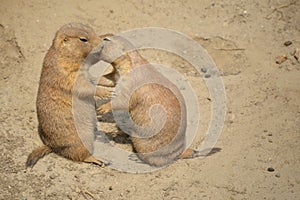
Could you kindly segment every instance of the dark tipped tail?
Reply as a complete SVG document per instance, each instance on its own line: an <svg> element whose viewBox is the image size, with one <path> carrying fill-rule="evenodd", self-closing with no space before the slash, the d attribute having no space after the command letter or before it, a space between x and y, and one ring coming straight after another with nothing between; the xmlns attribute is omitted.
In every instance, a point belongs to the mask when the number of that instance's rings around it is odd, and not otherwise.
<svg viewBox="0 0 300 200"><path fill-rule="evenodd" d="M180 156L179 158L182 159L186 159L200 157L210 156L211 155L219 152L223 149L215 147L217 148L207 149L205 149L201 151L196 150L192 149L189 148L184 151Z"/></svg>
<svg viewBox="0 0 300 200"><path fill-rule="evenodd" d="M28 167L32 167L36 164L38 160L42 158L46 155L52 152L52 149L47 146L43 145L45 146L41 146L33 150L31 154L28 157L26 163L26 168Z"/></svg>

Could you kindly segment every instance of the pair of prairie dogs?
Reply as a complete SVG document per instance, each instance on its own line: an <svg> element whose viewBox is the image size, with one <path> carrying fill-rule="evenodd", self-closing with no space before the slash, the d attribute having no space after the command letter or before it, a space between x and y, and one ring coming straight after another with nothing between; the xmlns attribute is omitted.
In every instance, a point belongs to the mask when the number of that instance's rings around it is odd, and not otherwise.
<svg viewBox="0 0 300 200"><path fill-rule="evenodd" d="M162 80L168 83L168 88L157 84L146 84L133 92L129 102L129 113L133 122L139 126L148 125L161 119L152 120L157 116L149 117L151 106L157 104L162 106L165 112L165 123L156 134L152 133L147 133L151 137L139 137L137 133L131 133L132 142L139 158L150 165L157 166L164 166L180 158L191 157L196 152L190 149L185 149L186 111L184 100L177 88L143 59L137 51L129 51L132 46L128 45L121 37L109 36L99 36L88 26L77 23L72 23L62 26L56 33L54 40L44 59L37 99L37 113L39 124L39 134L44 145L35 149L28 157L26 167L33 167L40 158L52 152L74 161L89 162L101 165L109 163L105 160L99 160L92 156L94 133L96 126L96 119L94 95L107 100L117 83L116 72L122 77L127 75L134 69L146 64L141 73L158 81ZM95 86L83 77L80 71L82 64L89 66L101 60L111 63L114 69L113 73L105 75L99 79L98 86L95 93ZM81 127L86 135L83 140L77 132L78 127L76 127L72 110L72 104L75 98L86 114L81 120ZM99 107L100 112L111 112L111 104L107 103ZM136 80L129 80L130 86ZM145 77L135 77L139 80Z"/></svg>

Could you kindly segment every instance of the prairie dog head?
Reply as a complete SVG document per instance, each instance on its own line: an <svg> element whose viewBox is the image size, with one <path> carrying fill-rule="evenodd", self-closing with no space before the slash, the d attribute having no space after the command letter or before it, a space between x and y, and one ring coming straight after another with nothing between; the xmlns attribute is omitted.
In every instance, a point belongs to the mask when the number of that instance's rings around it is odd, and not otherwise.
<svg viewBox="0 0 300 200"><path fill-rule="evenodd" d="M78 23L70 23L61 27L56 33L56 35L53 41L53 48L60 53L58 53L59 57L63 59L68 62L69 61L76 62L80 63L89 53L90 51L100 43L101 39L94 31L91 27Z"/></svg>
<svg viewBox="0 0 300 200"><path fill-rule="evenodd" d="M127 52L134 50L135 50L135 47L127 40L123 37L110 35L111 36L104 37L103 40L97 48L97 52L98 50L100 60L102 60L109 63L114 63L121 59L121 60L126 57Z"/></svg>

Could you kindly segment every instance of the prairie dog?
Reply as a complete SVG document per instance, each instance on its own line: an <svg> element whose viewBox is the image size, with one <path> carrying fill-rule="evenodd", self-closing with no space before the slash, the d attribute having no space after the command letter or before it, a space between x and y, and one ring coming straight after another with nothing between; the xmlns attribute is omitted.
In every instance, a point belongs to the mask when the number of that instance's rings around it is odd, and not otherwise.
<svg viewBox="0 0 300 200"><path fill-rule="evenodd" d="M35 149L28 157L26 164L27 167L33 167L40 158L52 152L74 161L90 162L100 165L107 164L105 160L100 161L92 156L93 150L93 146L94 132L96 125L94 93L95 86L88 82L80 71L80 67L83 62L90 51L100 43L101 39L94 31L91 27L78 23L70 23L63 26L57 31L53 42L44 59L40 80L36 103L37 109L37 115L39 123L39 134L44 145ZM80 106L85 115L81 120L80 127L76 127L73 114L72 105L74 98ZM105 92L101 90L95 93L101 96L106 95L111 91ZM83 141L79 136L77 128L84 132Z"/></svg>
<svg viewBox="0 0 300 200"><path fill-rule="evenodd" d="M125 85L121 86L120 95L129 96L128 112L133 123L140 127L152 127L149 129L129 129L128 133L131 137L134 148L137 152L138 157L145 162L153 166L164 166L169 164L180 158L191 157L195 151L190 149L185 150L185 134L187 123L186 118L186 108L184 99L176 86L160 73L143 58L126 39L119 36L105 37L103 41L93 52L95 57L99 56L99 59L109 63L120 73L120 77L125 79ZM144 78L150 80L150 82L134 89L133 93L129 92L135 87L135 84L142 83ZM105 108L99 108L105 111L111 110L110 106L104 104ZM165 113L164 119L159 110L162 108ZM162 127L157 127L163 119L165 122ZM152 110L156 105L161 106L155 111Z"/></svg>

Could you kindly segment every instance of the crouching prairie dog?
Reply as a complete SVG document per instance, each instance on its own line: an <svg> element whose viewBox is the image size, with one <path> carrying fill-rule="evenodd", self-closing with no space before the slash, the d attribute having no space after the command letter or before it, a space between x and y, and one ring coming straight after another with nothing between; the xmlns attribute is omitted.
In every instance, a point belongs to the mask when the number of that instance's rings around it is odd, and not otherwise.
<svg viewBox="0 0 300 200"><path fill-rule="evenodd" d="M129 117L131 121L121 125L117 123L127 134L131 135L132 142L139 158L143 161L153 166L161 167L169 164L180 158L194 157L197 152L191 149L186 149L185 142L185 134L187 125L186 116L186 107L184 99L177 87L164 76L160 73L142 57L126 39L119 36L112 36L104 38L101 44L93 51L95 57L99 56L99 59L109 63L118 71L123 82L118 82L120 91L115 98L119 98L118 105L114 106L114 99L111 100L113 104L105 104L98 109L103 112L107 112L112 110L111 105L117 114L117 110L128 109ZM124 121L126 114L119 117L119 122ZM129 101L126 108L126 98ZM125 126L135 126L136 128Z"/></svg>
<svg viewBox="0 0 300 200"><path fill-rule="evenodd" d="M89 162L101 165L108 163L104 160L98 160L92 156L93 150L93 146L94 132L96 125L94 94L95 87L80 74L80 67L83 62L90 51L100 43L101 39L93 30L91 27L78 23L71 23L63 26L57 31L53 42L44 59L40 80L36 104L39 127L39 134L44 145L37 148L29 155L26 164L27 167L33 167L40 158L52 152L74 161ZM78 102L85 115L81 119L79 128L75 125L72 107L74 99ZM98 93L99 96L108 96L111 91L106 91L102 89ZM83 140L79 136L78 129L83 130L85 134ZM114 83L108 82L109 87Z"/></svg>

